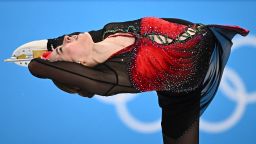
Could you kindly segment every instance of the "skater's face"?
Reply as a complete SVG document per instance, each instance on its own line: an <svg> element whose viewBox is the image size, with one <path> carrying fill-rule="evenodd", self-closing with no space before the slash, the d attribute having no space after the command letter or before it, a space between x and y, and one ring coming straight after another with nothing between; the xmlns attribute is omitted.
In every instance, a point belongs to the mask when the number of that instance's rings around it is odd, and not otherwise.
<svg viewBox="0 0 256 144"><path fill-rule="evenodd" d="M63 44L55 49L52 53L50 58L48 59L51 61L65 61L76 62L84 60L86 57L90 56L93 44L93 41L89 33L80 33L82 34L69 36L67 35L64 37Z"/></svg>

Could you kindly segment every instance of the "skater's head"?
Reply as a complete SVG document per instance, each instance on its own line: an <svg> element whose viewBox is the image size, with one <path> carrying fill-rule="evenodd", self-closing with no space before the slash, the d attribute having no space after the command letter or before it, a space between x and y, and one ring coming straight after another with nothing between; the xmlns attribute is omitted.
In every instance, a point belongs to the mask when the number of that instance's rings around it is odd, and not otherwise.
<svg viewBox="0 0 256 144"><path fill-rule="evenodd" d="M92 38L88 32L84 33L82 33L70 35L65 35L62 39L62 44L58 46L53 50L51 55L49 58L50 61L67 61L74 62L83 61L91 55L92 49L94 43L92 39Z"/></svg>
<svg viewBox="0 0 256 144"><path fill-rule="evenodd" d="M48 39L47 47L50 52L52 50L63 44L64 37L67 35L63 35L56 38L50 39ZM82 32L73 32L75 33L68 34L68 36L77 35L81 33Z"/></svg>

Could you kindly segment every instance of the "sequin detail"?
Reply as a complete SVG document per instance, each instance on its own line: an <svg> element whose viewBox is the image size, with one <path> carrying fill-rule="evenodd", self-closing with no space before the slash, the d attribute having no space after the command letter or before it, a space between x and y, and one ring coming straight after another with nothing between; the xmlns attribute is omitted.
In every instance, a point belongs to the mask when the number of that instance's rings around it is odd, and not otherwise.
<svg viewBox="0 0 256 144"><path fill-rule="evenodd" d="M187 27L184 32L180 34L174 39L170 38L167 34L157 33L152 32L150 33L146 33L142 36L148 38L153 42L157 42L159 44L168 45L172 43L178 42L182 42L190 38L191 38L198 33L201 29L202 25L198 25L196 28L194 24L193 27Z"/></svg>
<svg viewBox="0 0 256 144"><path fill-rule="evenodd" d="M141 21L141 25L140 34L143 36L137 40L134 48L132 52L132 59L128 70L132 83L138 90L143 91L150 91L154 90L159 91L168 90L174 92L188 92L198 88L202 81L207 69L209 62L209 58L211 53L209 41L211 36L203 25L195 25L187 26L175 23L168 22L164 20L157 18L143 18ZM148 36L154 34L161 35L170 38L174 41L169 44L163 43L157 43Z"/></svg>
<svg viewBox="0 0 256 144"><path fill-rule="evenodd" d="M184 25L153 17L146 17L135 22L122 24L110 23L104 27L105 31L102 38L105 38L112 34L120 32L126 32L132 34L136 39L134 44L117 52L114 56L126 53L129 53L130 60L128 64L128 72L131 83L138 91L166 91L166 90L174 92L189 92L195 90L201 84L209 64L209 60L211 53L211 46L213 38L212 35L206 26L199 24Z"/></svg>

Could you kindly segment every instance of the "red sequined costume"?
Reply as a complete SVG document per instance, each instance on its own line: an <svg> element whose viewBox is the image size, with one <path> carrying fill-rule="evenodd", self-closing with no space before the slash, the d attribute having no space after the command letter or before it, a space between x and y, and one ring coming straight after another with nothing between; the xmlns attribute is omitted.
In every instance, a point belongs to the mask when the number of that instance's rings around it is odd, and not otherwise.
<svg viewBox="0 0 256 144"><path fill-rule="evenodd" d="M93 68L89 68L78 64L67 62L59 62L53 63L39 59L32 60L28 67L34 76L52 79L56 85L64 91L90 97L95 94L102 95L113 95L119 93L135 93L145 91L156 91L159 99L159 104L162 109L162 128L164 143L197 143L198 139L199 117L207 107L213 98L218 88L223 71L229 55L232 44L231 40L235 34L247 35L248 31L236 26L211 25L195 24L181 19L146 17L134 21L118 22L109 23L101 29L97 31L89 31L94 41L98 42L113 34L123 32L132 34L135 38L135 43L115 53L105 62ZM57 38L48 40L48 51L62 44L63 36Z"/></svg>
<svg viewBox="0 0 256 144"><path fill-rule="evenodd" d="M151 18L143 18L141 21L139 35L134 35L137 39L135 43L131 48L132 54L132 58L129 69L129 74L133 85L140 91L150 91L154 90L159 91L164 91L168 90L174 92L187 92L196 89L202 81L207 69L204 69L210 64L208 63L211 52L211 43L203 39L213 39L211 35L207 33L207 28L202 25L193 24L191 25L184 25L171 22L161 19L149 17ZM153 38L157 38L160 39L161 43L157 43Z"/></svg>

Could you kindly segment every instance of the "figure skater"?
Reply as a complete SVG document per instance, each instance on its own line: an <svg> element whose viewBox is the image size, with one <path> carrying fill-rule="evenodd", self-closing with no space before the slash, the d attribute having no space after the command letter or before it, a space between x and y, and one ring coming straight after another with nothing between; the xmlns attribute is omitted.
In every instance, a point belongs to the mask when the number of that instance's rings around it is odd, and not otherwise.
<svg viewBox="0 0 256 144"><path fill-rule="evenodd" d="M47 48L48 52L44 53L41 58L35 58L29 64L29 70L35 77L51 79L60 89L69 93L77 93L85 97L91 97L95 95L109 96L121 93L136 93L148 91L156 91L158 96L159 104L162 109L162 120L161 124L164 144L195 144L199 143L199 118L213 99L219 85L224 68L229 56L232 43L231 41L235 34L246 36L249 31L237 26L211 25L200 24L173 18L144 17L139 19L125 22L114 22L106 24L102 29L85 32L78 32L52 39L47 39Z"/></svg>

